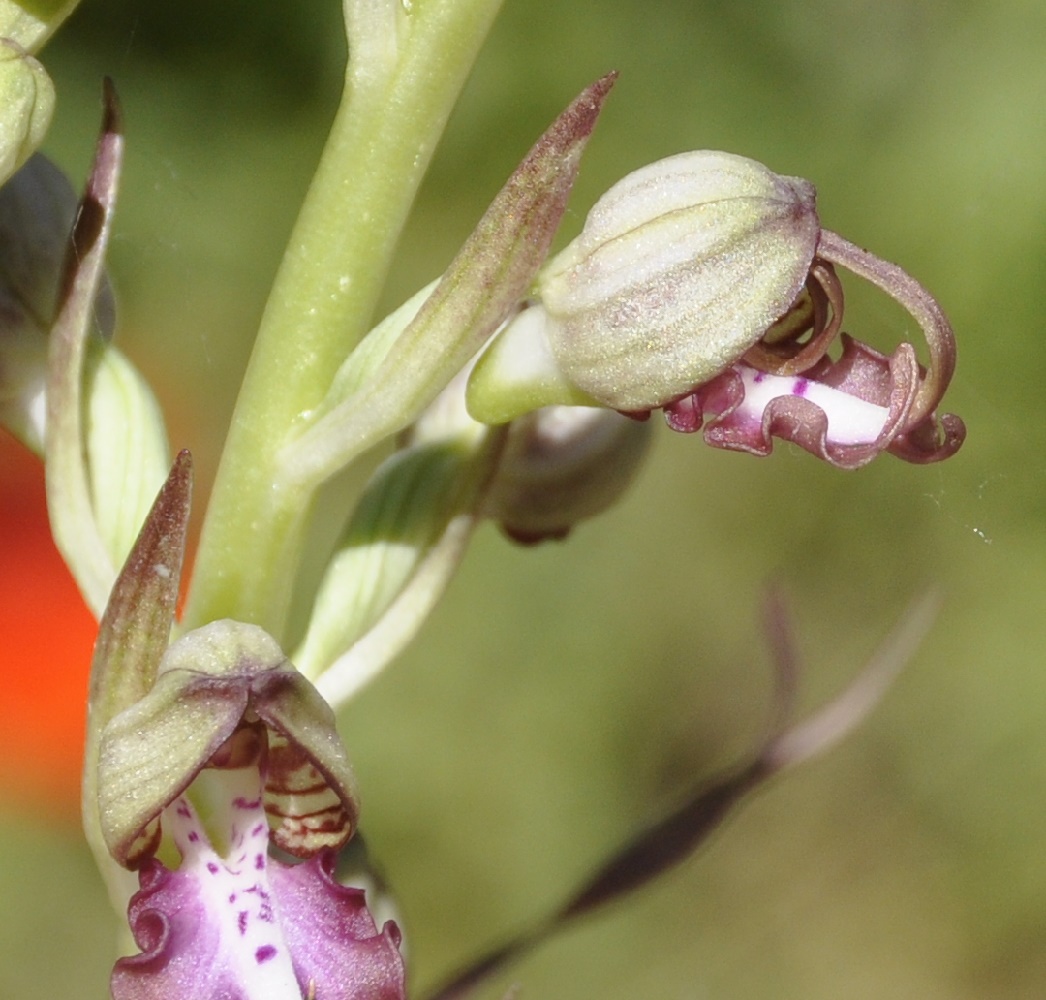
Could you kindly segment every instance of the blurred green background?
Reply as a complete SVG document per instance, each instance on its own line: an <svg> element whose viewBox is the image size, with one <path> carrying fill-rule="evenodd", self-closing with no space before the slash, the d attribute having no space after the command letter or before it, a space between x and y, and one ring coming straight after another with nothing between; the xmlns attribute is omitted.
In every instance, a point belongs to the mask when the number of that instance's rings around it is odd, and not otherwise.
<svg viewBox="0 0 1046 1000"><path fill-rule="evenodd" d="M345 733L363 785L365 831L403 905L416 993L553 905L615 846L749 746L765 715L770 679L757 608L767 582L782 583L794 610L805 658L804 703L814 707L842 687L921 590L939 584L946 602L930 638L872 719L834 753L758 793L685 867L536 952L476 995L498 999L516 981L527 997L965 1000L1046 997L1046 690L1041 651L1046 633L1046 344L1041 333L1046 271L1046 8L1036 0L894 2L623 0L568 4L508 0L435 160L386 294L390 307L440 272L527 146L582 86L611 67L622 73L588 152L565 228L574 233L597 194L633 167L686 148L726 148L816 182L823 224L905 266L939 295L959 334L961 363L947 406L966 419L970 439L956 458L940 467L915 468L886 457L859 473L839 473L784 445L765 461L708 450L699 439L658 434L654 455L626 503L560 545L520 551L485 527L451 592L409 653L345 713ZM114 76L125 103L129 156L110 262L122 304L119 340L159 388L177 445L193 448L208 479L268 285L336 104L343 57L339 3L87 0L43 54L60 99L48 150L75 178L83 177L96 133L101 76ZM3 800L0 812L0 997L102 998L111 957L112 918L76 829ZM855 288L846 327L885 348L913 334L910 321L883 299Z"/></svg>

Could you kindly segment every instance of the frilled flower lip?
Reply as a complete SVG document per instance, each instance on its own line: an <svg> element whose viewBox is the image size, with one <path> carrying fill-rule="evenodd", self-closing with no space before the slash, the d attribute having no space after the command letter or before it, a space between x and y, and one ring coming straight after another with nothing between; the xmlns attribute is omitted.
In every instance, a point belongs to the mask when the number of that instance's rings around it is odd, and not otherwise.
<svg viewBox="0 0 1046 1000"><path fill-rule="evenodd" d="M222 858L212 849L190 804L183 798L171 805L169 819L183 854L183 864L174 872L155 859L148 859L139 870L140 889L131 900L127 916L141 954L118 960L111 978L112 1000L287 1000L296 995L308 1000L401 1000L405 995L405 974L397 926L390 921L379 931L366 907L363 890L340 885L333 877L335 853L327 850L300 864L289 865L267 856L268 830L259 796L233 798L234 832L229 857Z"/></svg>
<svg viewBox="0 0 1046 1000"><path fill-rule="evenodd" d="M686 433L703 429L705 442L715 447L763 456L770 454L774 437L790 441L839 468L851 469L863 466L884 451L918 465L943 460L956 452L965 438L965 427L958 417L948 414L938 417L935 411L912 420L913 407L926 375L910 345L902 344L888 357L844 334L840 359L834 361L825 356L799 376L768 375L740 361L688 395L663 407L669 428Z"/></svg>
<svg viewBox="0 0 1046 1000"><path fill-rule="evenodd" d="M703 429L706 442L712 446L764 456L771 452L773 437L790 441L839 468L857 469L885 451L917 465L940 461L957 452L967 433L960 417L936 412L954 371L956 352L953 331L939 305L919 283L897 266L872 255L834 233L822 229L805 293L755 347L714 377L662 407L669 427L682 433ZM827 354L842 324L845 297L834 267L840 265L871 282L908 310L923 332L930 355L929 367L921 366L911 345L903 342L887 357L844 333L840 335L841 353L837 361Z"/></svg>

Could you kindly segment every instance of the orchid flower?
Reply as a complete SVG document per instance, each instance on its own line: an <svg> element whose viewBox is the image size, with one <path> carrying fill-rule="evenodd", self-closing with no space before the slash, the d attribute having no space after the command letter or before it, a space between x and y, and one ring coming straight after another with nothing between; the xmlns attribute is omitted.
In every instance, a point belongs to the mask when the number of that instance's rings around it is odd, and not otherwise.
<svg viewBox="0 0 1046 1000"><path fill-rule="evenodd" d="M966 433L960 418L936 413L955 368L955 337L937 302L908 274L819 226L813 186L803 179L778 176L757 162L731 154L703 151L670 157L632 173L608 191L591 211L580 236L541 271L534 296L503 329L478 363L469 387L469 407L478 420L501 421L554 402L601 405L642 418L661 408L671 429L688 433L705 427L705 440L713 446L767 455L774 436L791 441L840 468L855 468L886 451L913 462L935 462L956 452ZM843 334L841 356L833 361L827 353L842 329L844 296L835 267L845 267L879 287L906 308L917 321L929 346L930 366L922 368L911 345L903 344L887 357Z"/></svg>
<svg viewBox="0 0 1046 1000"><path fill-rule="evenodd" d="M430 4L345 0L349 54L344 101L269 301L214 484L180 620L177 615L190 510L192 459L182 450L171 465L168 436L152 389L112 342L112 304L103 270L125 141L114 87L107 82L99 147L79 205L54 167L34 153L51 112L51 84L31 54L74 4L54 3L48 20L1 0L0 87L9 86L0 176L15 175L0 197L0 306L0 418L45 459L51 531L100 627L91 668L82 806L86 837L136 951L117 960L110 983L112 1000L403 1000L406 988L398 925L372 919L363 892L337 882L335 859L356 832L359 810L355 780L334 715L411 640L459 565L474 527L486 518L524 544L560 537L617 501L637 474L651 433L643 419L659 408L674 431L699 431L715 446L767 455L773 436L792 441L839 467L856 468L883 451L920 463L952 455L965 436L960 419L936 413L956 364L953 333L935 300L907 274L820 227L813 186L729 153L685 153L634 172L600 198L576 241L548 259L586 145L616 76L611 72L584 89L527 152L442 276L373 327L371 314L422 172L497 4L496 0L439 0ZM791 651L781 642L779 717L749 764L622 849L542 927L466 971L439 996L451 996L574 916L626 893L690 852L737 801L760 781L818 752L857 722L881 693L883 671L838 713L788 729ZM354 496L300 630L289 614L320 489L372 447L392 440L393 451ZM910 310L930 346L926 368L908 343L885 356L841 333L844 297L837 266L869 280Z"/></svg>
<svg viewBox="0 0 1046 1000"><path fill-rule="evenodd" d="M219 621L182 637L164 655L153 692L109 722L100 747L99 781L103 828L118 858L138 869L140 889L130 902L128 918L141 954L118 961L112 976L113 1000L159 1000L174 996L204 1000L219 996L396 1000L404 997L404 971L397 926L390 921L379 933L366 907L363 891L339 885L333 877L335 854L353 832L357 810L352 777L331 710L260 628ZM173 872L156 857L161 832L173 841L181 860ZM270 842L305 861L291 865L269 856ZM193 801L195 796L210 812L206 824Z"/></svg>
<svg viewBox="0 0 1046 1000"><path fill-rule="evenodd" d="M191 489L191 462L185 452L179 456L116 583L102 623L92 671L92 719L85 769L84 821L90 836L109 853L102 865L138 871L139 889L130 900L127 917L140 953L117 961L110 984L114 1000L310 998L337 1000L395 1000L404 996L404 970L395 923L378 930L366 907L362 890L343 887L333 877L335 854L355 832L358 814L355 780L330 707L259 627L230 621L213 622L165 646L180 576ZM270 845L302 861L292 865L270 857ZM172 868L160 860L164 852L179 856Z"/></svg>

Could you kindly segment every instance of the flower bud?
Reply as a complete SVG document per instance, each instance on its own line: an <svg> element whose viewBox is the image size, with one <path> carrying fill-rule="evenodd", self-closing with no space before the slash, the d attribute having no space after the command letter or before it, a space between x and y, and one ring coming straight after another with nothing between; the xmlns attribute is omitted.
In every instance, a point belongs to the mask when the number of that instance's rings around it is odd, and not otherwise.
<svg viewBox="0 0 1046 1000"><path fill-rule="evenodd" d="M76 195L65 176L49 161L38 153L0 188L0 423L37 454L43 453L47 351L46 331L53 314L59 271L76 207Z"/></svg>
<svg viewBox="0 0 1046 1000"><path fill-rule="evenodd" d="M60 273L77 209L77 195L66 176L42 154L34 154L0 189L0 422L35 453L42 454L44 445L45 393L49 327L54 316ZM115 319L115 303L107 281L95 301L93 314L103 339L111 335ZM163 475L151 479L153 493Z"/></svg>
<svg viewBox="0 0 1046 1000"><path fill-rule="evenodd" d="M737 361L803 298L820 233L813 186L801 179L779 176L753 160L727 153L700 151L672 156L630 174L604 194L591 211L579 237L549 263L537 282L537 295L508 322L478 362L467 392L470 413L483 422L506 422L526 412L551 404L600 405L626 412L648 412L684 396Z"/></svg>
<svg viewBox="0 0 1046 1000"><path fill-rule="evenodd" d="M616 503L632 481L649 444L650 424L602 408L551 406L528 414L511 423L496 475L483 502L482 514L499 522L505 534L524 544L565 537L578 521L595 516Z"/></svg>
<svg viewBox="0 0 1046 1000"><path fill-rule="evenodd" d="M41 143L51 119L55 98L53 84L41 64L16 43L5 37L0 39L0 182L10 177Z"/></svg>
<svg viewBox="0 0 1046 1000"><path fill-rule="evenodd" d="M670 157L632 173L608 191L591 210L580 236L553 260L540 279L539 294L550 320L547 336L554 358L569 381L608 407L626 411L649 410L682 395L738 359L788 310L804 288L819 235L813 186L802 179L779 176L753 160L722 152L698 151Z"/></svg>
<svg viewBox="0 0 1046 1000"><path fill-rule="evenodd" d="M36 52L78 4L79 0L48 0L42 3L28 3L23 0L0 0L0 37L14 42L29 52Z"/></svg>

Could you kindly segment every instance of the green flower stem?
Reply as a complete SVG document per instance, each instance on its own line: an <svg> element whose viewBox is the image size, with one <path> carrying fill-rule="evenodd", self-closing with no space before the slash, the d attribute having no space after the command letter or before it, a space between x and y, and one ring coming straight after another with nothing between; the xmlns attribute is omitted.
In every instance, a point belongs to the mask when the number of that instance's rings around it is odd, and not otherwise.
<svg viewBox="0 0 1046 1000"><path fill-rule="evenodd" d="M367 330L396 245L421 180L456 99L502 0L417 0L401 8L397 0L390 20L360 15L360 9L374 10L374 0L346 3L351 49L345 92L320 163L272 289L232 421L203 530L185 621L187 628L226 616L261 625L280 640L315 487L310 484L283 484L277 460L283 445L303 430L328 389L339 366ZM393 41L353 36L376 24L385 29L397 26Z"/></svg>

